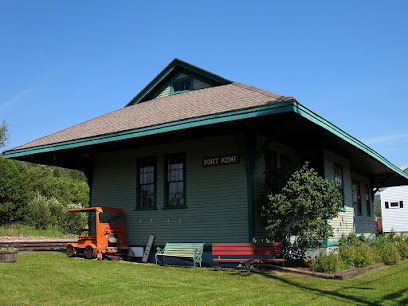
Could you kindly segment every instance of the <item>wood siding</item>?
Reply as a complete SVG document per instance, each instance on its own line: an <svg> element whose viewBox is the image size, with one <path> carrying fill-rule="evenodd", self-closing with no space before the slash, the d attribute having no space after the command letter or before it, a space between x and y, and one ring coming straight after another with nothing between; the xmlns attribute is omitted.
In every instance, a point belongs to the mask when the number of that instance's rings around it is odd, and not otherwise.
<svg viewBox="0 0 408 306"><path fill-rule="evenodd" d="M345 207L345 211L341 211L339 217L336 218L330 221L330 223L333 227L334 231L334 235L329 240L329 244L338 242L337 241L341 238L342 234L348 235L349 233L354 232L354 212L352 192L352 180L351 173L350 164L349 160L329 150L325 149L324 152L324 170L325 178L329 180L334 180L334 163L341 165L343 169L344 195Z"/></svg>
<svg viewBox="0 0 408 306"><path fill-rule="evenodd" d="M158 92L154 95L153 94L154 98L160 98L168 96L171 94L171 84L174 80L186 78L190 77L193 81L192 83L193 87L193 90L197 90L207 88L213 86L212 83L196 76L192 76L184 73L180 73L175 77Z"/></svg>
<svg viewBox="0 0 408 306"><path fill-rule="evenodd" d="M145 244L150 234L155 234L155 245L162 245L168 242L248 242L248 231L247 184L244 160L242 156L239 164L210 167L202 167L202 158L222 155L240 153L233 136L222 136L140 148L123 151L100 153L96 154L94 163L92 202L94 206L110 206L124 209L127 220L127 239L129 244L136 246ZM163 209L164 197L164 156L168 154L186 152L186 203L188 208L182 209ZM136 178L137 158L157 156L157 210L136 210Z"/></svg>
<svg viewBox="0 0 408 306"><path fill-rule="evenodd" d="M408 233L408 186L397 186L384 189L380 194L381 196L381 205L382 219L383 231L388 233L392 231L402 233ZM398 202L403 201L403 208L397 207L391 207L391 202ZM390 208L385 208L385 202L388 202Z"/></svg>

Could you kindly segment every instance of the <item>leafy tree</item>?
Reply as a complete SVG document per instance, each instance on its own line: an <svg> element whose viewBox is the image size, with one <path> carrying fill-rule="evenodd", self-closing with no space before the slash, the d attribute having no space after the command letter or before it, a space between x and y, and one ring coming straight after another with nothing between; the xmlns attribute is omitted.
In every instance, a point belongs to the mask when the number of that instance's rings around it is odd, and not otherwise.
<svg viewBox="0 0 408 306"><path fill-rule="evenodd" d="M61 204L65 209L71 205L87 206L89 198L89 188L86 181L63 176L58 177L54 176L54 168L50 167L6 159L5 160L0 153L0 225L17 222L32 223L38 227L44 227L44 224L51 225L55 225L56 221L62 226L68 229L74 227L69 219L72 214L62 214L67 217L62 218L56 217L61 215ZM29 221L28 215L32 217L38 216L39 220L33 220ZM40 218L41 213L35 213L42 210L45 211L44 217ZM63 171L61 173L72 173L71 170ZM50 211L50 218L47 217ZM34 208L35 204L39 207Z"/></svg>
<svg viewBox="0 0 408 306"><path fill-rule="evenodd" d="M33 196L30 187L32 181L24 164L5 159L4 159L0 153L0 224L6 224L21 220L24 213L24 207Z"/></svg>
<svg viewBox="0 0 408 306"><path fill-rule="evenodd" d="M3 121L0 127L0 148L4 147L8 139L8 133L7 123L4 121Z"/></svg>
<svg viewBox="0 0 408 306"><path fill-rule="evenodd" d="M86 227L87 219L85 214L78 214L69 213L67 209L76 208L83 208L82 204L69 204L65 206L55 198L47 198L38 193L27 205L27 211L24 217L25 223L39 228L44 229L50 226L53 227L59 227L68 232L73 233L77 233L79 229Z"/></svg>
<svg viewBox="0 0 408 306"><path fill-rule="evenodd" d="M44 228L48 226L61 226L67 230L72 231L76 228L74 218L79 219L72 214L68 214L68 208L73 207L80 208L88 205L89 195L89 188L87 184L85 175L80 171L42 165L5 159L0 155L0 225L18 222L24 222L40 228ZM7 129L7 125L4 120L0 128L0 148L4 146L8 138Z"/></svg>
<svg viewBox="0 0 408 306"><path fill-rule="evenodd" d="M87 182L83 180L79 181L69 177L59 176L61 177L55 177L52 168L42 165L38 165L35 167L28 168L28 172L33 181L31 187L34 193L38 193L49 199L54 198L58 200L61 204L67 205L71 203L80 203L83 205L87 205L89 200L89 188Z"/></svg>
<svg viewBox="0 0 408 306"><path fill-rule="evenodd" d="M292 174L284 187L279 192L281 181L274 184L266 184L270 188L261 206L261 215L271 240L276 241L281 241L286 249L286 254L288 259L301 260L305 259L305 253L308 248L313 248L322 246L322 241L333 234L333 229L328 221L338 216L342 203L342 197L336 184L320 177L317 172L306 163L301 169ZM289 248L292 237L293 247Z"/></svg>

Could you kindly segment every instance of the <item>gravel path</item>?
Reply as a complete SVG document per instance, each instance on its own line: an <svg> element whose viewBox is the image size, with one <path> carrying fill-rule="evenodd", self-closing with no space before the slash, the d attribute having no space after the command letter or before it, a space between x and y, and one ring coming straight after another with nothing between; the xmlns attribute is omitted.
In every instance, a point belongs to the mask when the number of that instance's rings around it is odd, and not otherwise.
<svg viewBox="0 0 408 306"><path fill-rule="evenodd" d="M15 242L34 241L53 242L57 242L74 241L78 239L75 237L69 237L57 238L53 237L35 236L14 235L0 235L0 242Z"/></svg>

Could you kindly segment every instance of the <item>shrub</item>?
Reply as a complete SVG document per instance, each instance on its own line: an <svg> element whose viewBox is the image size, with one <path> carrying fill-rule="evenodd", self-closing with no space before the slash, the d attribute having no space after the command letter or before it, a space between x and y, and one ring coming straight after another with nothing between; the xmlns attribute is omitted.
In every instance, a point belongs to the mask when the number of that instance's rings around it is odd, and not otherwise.
<svg viewBox="0 0 408 306"><path fill-rule="evenodd" d="M396 246L397 245L401 258L401 259L408 258L408 243L405 237L401 236L403 237L399 236L395 241Z"/></svg>
<svg viewBox="0 0 408 306"><path fill-rule="evenodd" d="M2 247L1 246L0 251L15 251L18 250L14 247Z"/></svg>
<svg viewBox="0 0 408 306"><path fill-rule="evenodd" d="M68 209L79 208L83 208L82 204L69 204L65 206L59 202L56 198L51 198L49 199L38 193L27 205L27 212L25 218L26 223L39 229L44 229L48 227L54 227L59 226L66 231L70 233L76 233L81 228L85 228L87 223L87 218L86 214L80 213L73 214L68 212Z"/></svg>
<svg viewBox="0 0 408 306"><path fill-rule="evenodd" d="M285 255L288 260L298 260L303 261L306 255L306 250L310 248L317 248L322 245L322 241L333 234L333 228L328 221L338 216L343 201L337 184L324 179L312 168L310 168L307 162L301 169L292 174L282 189L280 180L274 180L268 175L265 183L266 187L266 193L261 198L259 203L261 216L270 240L275 241L281 241L286 249L290 245L291 237L295 238L293 245L290 250ZM279 185L275 182L279 181Z"/></svg>
<svg viewBox="0 0 408 306"><path fill-rule="evenodd" d="M354 233L350 233L346 236L343 234L339 241L339 245L346 244L351 244L355 245L361 243L363 243L367 241L365 237L361 235L362 236L359 236Z"/></svg>
<svg viewBox="0 0 408 306"><path fill-rule="evenodd" d="M390 265L394 265L398 263L401 259L401 256L397 246L395 242L389 241L385 243L384 243L381 254L382 255L382 259L384 263Z"/></svg>
<svg viewBox="0 0 408 306"><path fill-rule="evenodd" d="M339 249L339 253L341 258L345 263L347 265L354 267L365 267L372 264L376 263L380 261L380 259L377 253L371 246L362 242L358 242L351 244L344 244L340 245Z"/></svg>
<svg viewBox="0 0 408 306"><path fill-rule="evenodd" d="M88 217L86 213L72 213L68 212L68 209L80 209L84 207L80 204L69 204L65 209L63 217L60 224L66 231L73 234L77 234L79 229L82 229L87 227Z"/></svg>
<svg viewBox="0 0 408 306"><path fill-rule="evenodd" d="M27 208L27 212L25 218L26 223L40 229L44 229L51 224L53 220L49 207L49 200L41 195L42 194L37 194L27 205L26 210Z"/></svg>
<svg viewBox="0 0 408 306"><path fill-rule="evenodd" d="M337 272L340 266L340 260L337 254L333 253L327 254L321 253L311 261L311 265L314 271L328 273L332 273Z"/></svg>

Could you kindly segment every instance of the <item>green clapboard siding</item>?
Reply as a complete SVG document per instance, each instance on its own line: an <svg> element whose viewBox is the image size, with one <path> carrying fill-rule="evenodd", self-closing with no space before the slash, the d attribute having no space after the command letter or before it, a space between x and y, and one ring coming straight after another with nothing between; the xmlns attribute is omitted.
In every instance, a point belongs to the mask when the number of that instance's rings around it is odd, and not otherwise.
<svg viewBox="0 0 408 306"><path fill-rule="evenodd" d="M353 218L354 214L353 202L352 193L352 184L350 164L349 160L326 149L324 151L324 162L325 178L330 180L334 180L334 163L341 165L343 169L344 192L345 206L345 210L340 212L340 216L334 219L329 223L333 226L334 232L333 237L329 239L329 243L336 242L341 238L342 234L348 235L349 233L354 232Z"/></svg>
<svg viewBox="0 0 408 306"><path fill-rule="evenodd" d="M235 154L240 152L233 136L224 136L220 137L204 138L184 142L133 149L124 151L101 153L96 154L94 167L92 200L94 206L108 206L121 208L125 211L127 222L127 240L130 245L144 245L150 234L155 234L155 245L163 245L167 242L246 242L248 238L248 224L247 193L245 164L242 155L240 164L205 168L201 166L202 158L230 154ZM164 193L164 156L168 154L186 152L186 209L163 209ZM136 180L137 158L157 156L157 210L136 210Z"/></svg>
<svg viewBox="0 0 408 306"><path fill-rule="evenodd" d="M192 80L192 84L193 90L195 90L207 88L212 86L215 84L211 80L207 80L195 74L190 72L185 72L187 73L181 73L177 75L162 87L159 89L157 93L153 94L153 97L158 98L160 98L168 96L171 94L171 84L176 80L180 79L191 78Z"/></svg>

